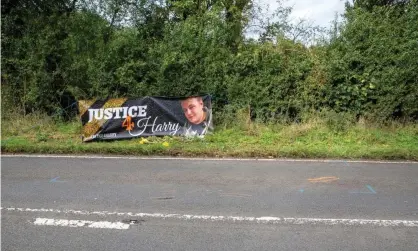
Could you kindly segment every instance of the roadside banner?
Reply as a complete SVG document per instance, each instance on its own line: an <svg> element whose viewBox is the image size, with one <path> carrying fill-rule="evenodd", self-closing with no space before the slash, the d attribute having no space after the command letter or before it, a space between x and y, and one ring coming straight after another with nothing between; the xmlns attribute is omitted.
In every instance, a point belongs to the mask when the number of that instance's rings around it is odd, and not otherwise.
<svg viewBox="0 0 418 251"><path fill-rule="evenodd" d="M213 130L211 98L208 94L203 96L179 97L180 98L164 97L147 97L132 99L123 98L99 100L82 100L78 101L78 107L83 129L82 141L87 142L101 140L109 140L151 136L182 136L191 137L195 136L202 137Z"/></svg>

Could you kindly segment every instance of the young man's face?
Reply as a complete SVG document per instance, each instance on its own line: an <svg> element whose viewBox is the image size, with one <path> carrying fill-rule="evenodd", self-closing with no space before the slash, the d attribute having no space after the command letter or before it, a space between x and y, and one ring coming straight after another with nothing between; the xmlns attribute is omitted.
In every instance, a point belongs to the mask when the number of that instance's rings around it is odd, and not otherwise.
<svg viewBox="0 0 418 251"><path fill-rule="evenodd" d="M203 109L203 102L201 99L197 98L189 98L187 99L182 101L181 104L183 110L186 117L190 123L197 124L201 123L205 118L205 117Z"/></svg>

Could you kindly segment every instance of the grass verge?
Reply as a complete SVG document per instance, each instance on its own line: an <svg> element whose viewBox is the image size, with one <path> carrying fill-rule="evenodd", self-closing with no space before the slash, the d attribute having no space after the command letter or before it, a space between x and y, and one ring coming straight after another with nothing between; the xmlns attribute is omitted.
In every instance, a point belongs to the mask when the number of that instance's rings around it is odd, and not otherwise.
<svg viewBox="0 0 418 251"><path fill-rule="evenodd" d="M418 128L417 124L402 125L394 123L384 126L375 126L364 123L357 123L341 128L337 128L321 120L312 120L306 123L286 125L275 124L271 125L249 124L231 127L219 128L211 135L207 135L204 139L187 139L179 137L149 137L146 141L139 139L85 143L81 142L81 124L78 120L66 123L54 121L47 117L39 115L32 115L18 120L2 120L2 128L1 151L9 153L80 154L152 155L203 157L248 157L271 158L334 158L357 159L389 159L418 160Z"/></svg>

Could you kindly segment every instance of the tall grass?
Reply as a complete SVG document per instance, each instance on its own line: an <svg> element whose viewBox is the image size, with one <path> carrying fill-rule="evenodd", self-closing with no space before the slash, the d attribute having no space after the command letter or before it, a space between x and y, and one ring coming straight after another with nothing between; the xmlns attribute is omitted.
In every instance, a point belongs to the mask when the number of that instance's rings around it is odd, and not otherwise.
<svg viewBox="0 0 418 251"><path fill-rule="evenodd" d="M292 123L288 121L264 123L253 121L249 110L243 109L226 115L230 120L218 120L214 133L205 137L205 139L187 139L179 137L151 137L146 144L139 143L139 139L106 142L88 143L82 143L80 137L82 129L81 122L76 118L70 121L64 122L46 115L33 113L25 116L9 117L2 120L2 151L11 152L68 153L136 154L145 155L166 155L228 157L289 157L312 158L358 158L381 159L401 159L418 160L418 127L416 123L408 122L388 121L381 123L363 118L357 118L349 114L336 113L328 111L306 114L301 121ZM161 145L165 142L166 146Z"/></svg>

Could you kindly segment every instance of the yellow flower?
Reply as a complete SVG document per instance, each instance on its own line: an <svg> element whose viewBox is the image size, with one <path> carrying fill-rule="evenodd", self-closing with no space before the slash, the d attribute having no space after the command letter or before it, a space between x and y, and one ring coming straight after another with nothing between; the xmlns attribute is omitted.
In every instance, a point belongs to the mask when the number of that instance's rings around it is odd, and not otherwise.
<svg viewBox="0 0 418 251"><path fill-rule="evenodd" d="M148 140L141 137L140 142L139 140L139 144L145 144L150 142Z"/></svg>
<svg viewBox="0 0 418 251"><path fill-rule="evenodd" d="M169 143L167 142L163 142L162 145L166 147L170 146L169 145Z"/></svg>

